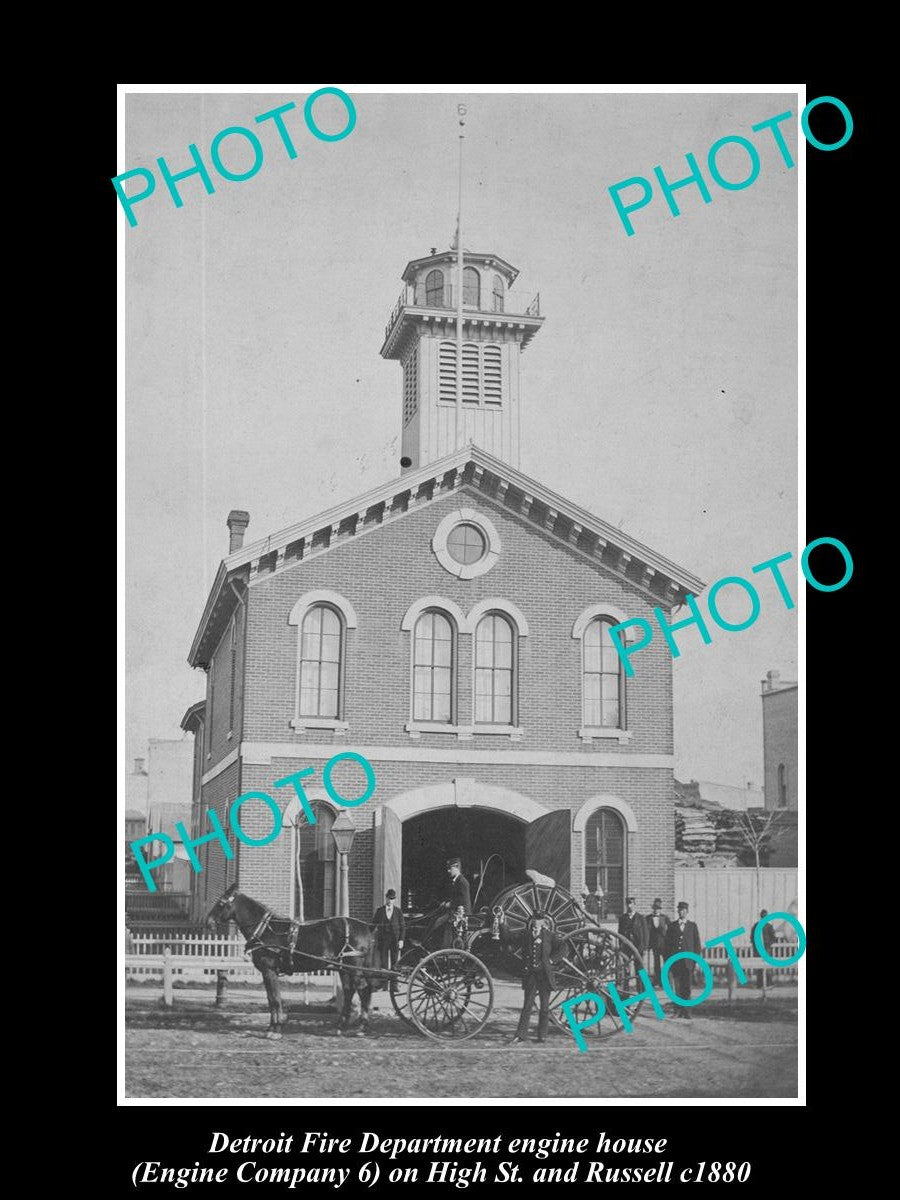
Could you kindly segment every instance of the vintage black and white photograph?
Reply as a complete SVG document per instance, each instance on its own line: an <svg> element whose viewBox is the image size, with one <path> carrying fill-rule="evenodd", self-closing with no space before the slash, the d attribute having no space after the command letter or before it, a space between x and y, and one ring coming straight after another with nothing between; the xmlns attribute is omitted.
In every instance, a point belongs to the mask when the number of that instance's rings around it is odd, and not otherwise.
<svg viewBox="0 0 900 1200"><path fill-rule="evenodd" d="M132 1099L793 1099L800 1094L798 1029L804 954L802 783L798 761L798 618L808 569L798 531L798 203L804 98L796 92L720 90L385 89L329 86L293 92L132 90L123 97L118 217L124 229L125 615L124 945L125 1096Z"/></svg>

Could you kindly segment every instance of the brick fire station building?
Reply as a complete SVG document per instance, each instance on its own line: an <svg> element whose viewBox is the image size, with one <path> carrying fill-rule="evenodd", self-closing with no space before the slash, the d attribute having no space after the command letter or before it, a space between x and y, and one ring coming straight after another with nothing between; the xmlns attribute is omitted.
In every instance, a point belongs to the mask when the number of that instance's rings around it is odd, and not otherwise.
<svg viewBox="0 0 900 1200"><path fill-rule="evenodd" d="M206 698L184 716L195 737L193 834L208 832L207 810L214 809L224 826L230 802L250 790L268 792L282 809L282 834L258 849L231 839L235 858L228 862L216 840L198 848L204 871L193 876L198 917L235 878L241 890L281 912L310 919L335 912L338 898L332 823L343 810L356 828L349 860L350 915L368 919L390 886L407 906L426 908L444 886L444 858L458 853L474 889L483 881L481 902L534 867L574 892L602 890L604 916L621 912L625 894L635 893L644 911L657 894L670 912L674 901L672 657L662 637L641 653L628 680L607 634L610 624L678 606L704 585L691 574L518 470L523 398L522 355L544 322L534 302L518 314L509 294L518 271L496 255L464 253L462 343L457 342L455 251L410 261L380 354L403 365L398 415L402 423L401 474L378 489L246 545L247 513L229 514L230 553L221 563L188 657L207 674ZM376 794L359 808L332 806L320 783L323 764L344 749L365 755L377 774ZM309 824L291 787L274 788L274 782L309 766L316 770L305 782L318 822ZM257 799L241 808L241 825L254 838L271 830L271 811ZM334 782L350 798L364 790L361 770L344 763Z"/></svg>

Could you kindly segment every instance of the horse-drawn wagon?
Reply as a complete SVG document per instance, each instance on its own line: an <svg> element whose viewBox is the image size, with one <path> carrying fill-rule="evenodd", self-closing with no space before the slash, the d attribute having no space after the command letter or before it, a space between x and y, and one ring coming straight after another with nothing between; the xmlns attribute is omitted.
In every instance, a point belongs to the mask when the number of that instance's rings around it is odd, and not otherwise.
<svg viewBox="0 0 900 1200"><path fill-rule="evenodd" d="M495 976L518 976L525 939L533 921L541 919L562 945L555 963L556 987L551 999L551 1013L559 1027L569 1028L561 1005L589 992L608 1000L610 982L625 1001L636 994L642 955L627 939L597 923L567 890L537 875L528 882L509 886L475 914L438 926L430 912L408 928L404 952L392 969L374 965L374 937L368 923L341 916L303 924L280 916L230 887L213 908L209 918L212 924L234 919L247 941L247 951L263 976L270 1005L271 1027L278 1032L286 1019L278 985L279 975L328 970L339 972L345 996L339 1027L349 1027L353 994L360 994L360 1029L365 1033L374 984L387 984L396 1015L430 1039L447 1043L461 1042L481 1033L491 1017L495 999ZM623 1027L610 1001L601 1020L589 1029L599 1039L620 1032ZM585 998L570 1011L581 1022L596 1013L596 1002Z"/></svg>

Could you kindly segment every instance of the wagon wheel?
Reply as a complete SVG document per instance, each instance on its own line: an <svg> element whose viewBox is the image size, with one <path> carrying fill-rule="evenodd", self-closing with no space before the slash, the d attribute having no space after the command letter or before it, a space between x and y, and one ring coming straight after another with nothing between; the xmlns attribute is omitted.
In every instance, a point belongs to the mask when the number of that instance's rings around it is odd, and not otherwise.
<svg viewBox="0 0 900 1200"><path fill-rule="evenodd" d="M564 936L583 928L585 924L585 913L574 897L563 888L555 884L539 884L531 882L509 887L495 899L493 907L502 909L506 927L512 935L525 931L530 918L541 917L547 921L554 933Z"/></svg>
<svg viewBox="0 0 900 1200"><path fill-rule="evenodd" d="M605 1001L605 1012L601 1020L584 1031L584 1035L592 1035L601 1040L624 1031L624 1026L616 1011L607 984L614 983L619 996L625 1001L644 989L636 973L643 967L643 960L638 950L624 937L599 927L583 927L568 938L568 944L555 970L557 986L551 997L551 1014L559 1026L571 1037L571 1028L561 1007L562 1003L586 992L594 992ZM584 1000L570 1010L575 1021L582 1022L597 1013L597 1003L592 1000ZM644 1001L627 1008L632 1019L640 1010Z"/></svg>
<svg viewBox="0 0 900 1200"><path fill-rule="evenodd" d="M415 967L408 983L407 1003L414 1024L426 1036L439 1041L463 1041L477 1034L488 1021L493 1007L494 995L493 981L483 962L468 951L456 949L442 949L426 956Z"/></svg>
<svg viewBox="0 0 900 1200"><path fill-rule="evenodd" d="M417 942L407 944L396 965L397 975L391 977L389 984L389 990L391 1001L395 1011L404 1023L413 1025L407 1006L409 983L413 968L427 955L428 951L423 945Z"/></svg>

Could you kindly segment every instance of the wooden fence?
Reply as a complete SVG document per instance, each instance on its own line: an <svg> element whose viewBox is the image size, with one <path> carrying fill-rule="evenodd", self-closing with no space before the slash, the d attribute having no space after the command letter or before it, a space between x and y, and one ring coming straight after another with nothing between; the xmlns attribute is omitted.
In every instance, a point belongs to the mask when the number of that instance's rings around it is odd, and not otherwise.
<svg viewBox="0 0 900 1200"><path fill-rule="evenodd" d="M217 1003L223 994L223 980L261 983L261 976L250 959L245 957L245 942L242 936L202 934L171 930L165 931L127 933L126 938L125 970L127 979L137 982L162 979L165 1004L171 1005L173 984L193 979L199 982L217 982ZM308 1003L309 983L311 978L330 975L330 997L336 997L338 988L337 975L324 968L293 977L303 988L303 1002Z"/></svg>
<svg viewBox="0 0 900 1200"><path fill-rule="evenodd" d="M742 926L748 931L737 940L737 944L750 944L750 932L761 910L790 912L804 918L798 913L798 874L796 868L761 868L758 889L755 868L675 868L675 903L685 899L690 905L690 918L697 923L702 942ZM790 941L792 935L788 924L774 923L775 934Z"/></svg>

